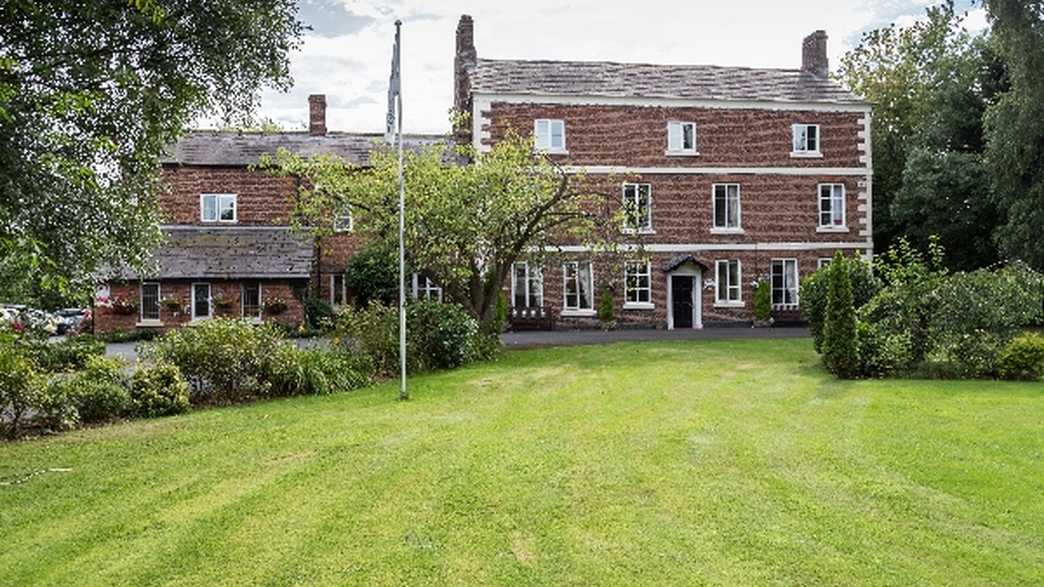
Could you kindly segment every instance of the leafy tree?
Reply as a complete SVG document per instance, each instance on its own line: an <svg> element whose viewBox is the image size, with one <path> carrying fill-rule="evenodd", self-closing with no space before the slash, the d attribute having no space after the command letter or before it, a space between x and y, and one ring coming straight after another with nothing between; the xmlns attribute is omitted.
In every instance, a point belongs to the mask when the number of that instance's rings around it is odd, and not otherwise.
<svg viewBox="0 0 1044 587"><path fill-rule="evenodd" d="M406 208L406 246L409 265L425 272L442 287L446 299L460 304L487 329L495 329L498 294L507 284L513 262L523 259L538 265L564 241L589 244L613 256L622 242L619 191L611 189L601 190L583 175L570 174L545 156L534 152L532 141L511 133L486 153L474 153L468 146L455 153L446 146L433 146L405 154ZM305 157L283 150L261 161L272 173L293 175L304 179L295 197L294 225L318 236L329 234L331 211L348 207L353 211L358 232L366 239L394 239L398 231L398 157L391 149L378 149L372 154L369 168L359 169L337 156L327 154ZM472 164L453 165L455 155L476 161Z"/></svg>
<svg viewBox="0 0 1044 587"><path fill-rule="evenodd" d="M398 298L398 285L399 277L397 245L392 241L382 240L365 246L349 259L345 273L345 285L352 291L356 305L363 307L367 306L371 300L379 300L385 304L394 305Z"/></svg>
<svg viewBox="0 0 1044 587"><path fill-rule="evenodd" d="M856 315L848 265L842 253L838 252L828 268L829 282L827 301L827 313L824 328L823 353L827 367L841 378L852 378L858 373L859 365Z"/></svg>
<svg viewBox="0 0 1044 587"><path fill-rule="evenodd" d="M986 117L987 138L986 161L992 177L995 197L1006 214L1006 221L996 233L1002 250L1007 256L1021 258L1038 269L1044 268L1044 73L1044 0L986 0L985 5L993 28L997 49L1007 66L1011 86L988 111Z"/></svg>
<svg viewBox="0 0 1044 587"><path fill-rule="evenodd" d="M874 102L873 133L875 243L881 251L889 248L896 238L902 235L919 247L927 247L929 236L938 235L950 255L948 262L952 267L966 269L989 265L998 259L993 233L1000 222L996 204L989 196L991 184L983 159L983 114L1005 85L1004 68L993 51L988 36L971 35L960 26L963 16L955 12L951 1L928 9L926 20L901 29L894 25L866 33L861 44L842 59L841 76L851 89Z"/></svg>
<svg viewBox="0 0 1044 587"><path fill-rule="evenodd" d="M157 185L158 157L188 124L202 115L213 114L229 120L247 118L261 86L289 87L288 53L298 45L303 28L297 20L294 0L96 0L15 0L0 3L0 252L0 296L30 298L44 291L70 292L89 291L93 275L101 266L147 268L150 250L161 239L154 196Z"/></svg>

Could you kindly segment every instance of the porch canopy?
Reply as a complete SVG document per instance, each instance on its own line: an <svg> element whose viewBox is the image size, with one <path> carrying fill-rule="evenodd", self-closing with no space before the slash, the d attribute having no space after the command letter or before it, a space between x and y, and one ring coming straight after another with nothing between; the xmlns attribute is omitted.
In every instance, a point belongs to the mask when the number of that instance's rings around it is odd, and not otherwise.
<svg viewBox="0 0 1044 587"><path fill-rule="evenodd" d="M709 271L709 267L704 263L699 260L692 254L680 254L682 255L677 255L668 260L662 267L663 273L669 273L677 269L686 263L690 263L698 267L701 271L705 272Z"/></svg>

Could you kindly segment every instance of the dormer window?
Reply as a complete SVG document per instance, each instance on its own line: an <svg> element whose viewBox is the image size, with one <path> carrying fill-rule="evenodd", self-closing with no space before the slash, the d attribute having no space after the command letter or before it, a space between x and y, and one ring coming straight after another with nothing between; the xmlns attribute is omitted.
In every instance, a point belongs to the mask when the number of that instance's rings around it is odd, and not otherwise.
<svg viewBox="0 0 1044 587"><path fill-rule="evenodd" d="M792 157L821 157L820 144L820 130L819 125L811 124L794 124L792 127Z"/></svg>
<svg viewBox="0 0 1044 587"><path fill-rule="evenodd" d="M668 139L667 150L667 155L693 155L697 154L696 145L696 124L693 122L670 121L667 125L667 135Z"/></svg>
<svg viewBox="0 0 1044 587"><path fill-rule="evenodd" d="M565 152L565 132L564 121L559 119L537 119L535 122L535 146L538 151L555 153L556 152L560 153Z"/></svg>
<svg viewBox="0 0 1044 587"><path fill-rule="evenodd" d="M235 194L201 194L201 222L212 222L233 223L237 222L237 203Z"/></svg>

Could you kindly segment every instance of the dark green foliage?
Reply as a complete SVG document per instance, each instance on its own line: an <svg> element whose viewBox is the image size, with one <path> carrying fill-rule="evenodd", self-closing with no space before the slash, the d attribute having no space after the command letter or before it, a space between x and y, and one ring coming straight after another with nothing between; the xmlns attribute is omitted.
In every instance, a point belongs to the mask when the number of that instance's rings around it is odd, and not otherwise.
<svg viewBox="0 0 1044 587"><path fill-rule="evenodd" d="M378 300L374 300L365 308L346 307L338 316L334 332L334 344L344 344L349 348L367 355L371 360L377 374L388 375L399 372L399 321L397 309Z"/></svg>
<svg viewBox="0 0 1044 587"><path fill-rule="evenodd" d="M306 323L309 329L316 331L325 331L331 328L335 317L333 309L327 301L321 298L314 296L304 298L303 303L305 314Z"/></svg>
<svg viewBox="0 0 1044 587"><path fill-rule="evenodd" d="M771 301L771 284L768 279L764 279L758 282L754 295L754 313L755 317L758 321L765 322L771 319L772 308Z"/></svg>
<svg viewBox="0 0 1044 587"><path fill-rule="evenodd" d="M874 324L859 320L857 324L858 358L858 365L857 372L859 377L885 377L908 370L912 364L911 342L905 333L890 333Z"/></svg>
<svg viewBox="0 0 1044 587"><path fill-rule="evenodd" d="M159 2L53 0L1 2L0 12L0 200L0 298L29 300L48 290L61 296L90 290L95 271L102 266L148 269L150 251L160 238L154 192L158 185L158 159L167 145L203 114L246 117L263 86L289 87L288 54L297 47L304 27L296 19L297 4L291 0L166 0Z"/></svg>
<svg viewBox="0 0 1044 587"><path fill-rule="evenodd" d="M598 301L597 316L603 328L611 328L615 326L614 319L614 305L612 289L607 286L601 289Z"/></svg>
<svg viewBox="0 0 1044 587"><path fill-rule="evenodd" d="M267 378L272 382L272 395L279 396L310 395L323 395L351 390L369 384L371 380L372 367L362 354L350 354L339 349L334 350L318 348L303 350L284 345L269 361Z"/></svg>
<svg viewBox="0 0 1044 587"><path fill-rule="evenodd" d="M498 297L496 312L496 320L491 331L498 335L504 331L508 322L509 304L508 295L503 291L501 291Z"/></svg>
<svg viewBox="0 0 1044 587"><path fill-rule="evenodd" d="M827 311L827 303L830 275L829 265L805 278L801 283L800 296L802 315L808 323L817 352L822 352L823 334ZM867 304L881 289L881 282L876 276L870 263L860 257L845 257L852 289L854 305L857 310Z"/></svg>
<svg viewBox="0 0 1044 587"><path fill-rule="evenodd" d="M1000 377L1005 379L1034 381L1039 380L1044 376L1044 337L1035 333L1026 333L1009 341L1000 354L998 362L998 372Z"/></svg>
<svg viewBox="0 0 1044 587"><path fill-rule="evenodd" d="M395 304L398 299L398 250L394 244L382 241L378 241L362 248L350 258L345 270L345 285L353 293L355 306L366 307L372 301L376 300L386 304Z"/></svg>
<svg viewBox="0 0 1044 587"><path fill-rule="evenodd" d="M92 357L104 356L105 344L89 335L79 335L57 342L50 342L46 340L30 339L22 339L22 344L26 346L27 352L39 369L49 372L63 372L84 369Z"/></svg>
<svg viewBox="0 0 1044 587"><path fill-rule="evenodd" d="M129 331L116 331L98 335L97 338L102 341L110 343L120 343L146 341L150 341L156 339L161 333L158 329L138 329Z"/></svg>
<svg viewBox="0 0 1044 587"><path fill-rule="evenodd" d="M829 280L826 318L823 331L823 352L825 363L830 370L842 378L849 378L858 375L858 349L855 308L848 268L843 256L839 251L828 268Z"/></svg>
<svg viewBox="0 0 1044 587"><path fill-rule="evenodd" d="M0 433L9 438L14 438L22 433L33 411L40 408L47 380L38 373L31 359L27 357L22 348L16 344L14 337L0 333L0 413L6 413L5 417L0 417Z"/></svg>
<svg viewBox="0 0 1044 587"><path fill-rule="evenodd" d="M189 387L177 366L162 362L152 365L141 365L134 372L130 391L134 415L141 417L157 417L174 415L186 412L189 408Z"/></svg>
<svg viewBox="0 0 1044 587"><path fill-rule="evenodd" d="M59 376L55 385L65 388L59 393L76 411L81 422L92 423L110 420L124 416L130 411L132 405L128 382L123 370L125 365L120 359L106 357L91 357L84 369L67 376Z"/></svg>

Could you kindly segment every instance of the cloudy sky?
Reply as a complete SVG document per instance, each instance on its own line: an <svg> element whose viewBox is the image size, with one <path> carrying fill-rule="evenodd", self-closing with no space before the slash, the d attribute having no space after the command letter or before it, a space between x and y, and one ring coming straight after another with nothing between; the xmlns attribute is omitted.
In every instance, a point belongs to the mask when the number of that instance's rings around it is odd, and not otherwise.
<svg viewBox="0 0 1044 587"><path fill-rule="evenodd" d="M894 22L907 25L922 16L933 0L733 0L726 2L697 1L543 0L508 2L497 0L301 0L300 18L311 27L300 50L292 56L293 89L289 93L263 92L260 114L294 130L306 127L308 94L326 93L328 105L328 126L331 130L382 131L395 18L403 19L404 126L407 132L443 132L448 129L448 110L452 102L452 71L455 26L460 14L471 14L475 21L475 41L479 57L618 61L675 64L703 64L792 68L800 66L800 39L820 27L828 32L830 65L835 68L845 51L857 44L862 32ZM973 31L986 25L981 6L958 0L958 9L970 11L965 25Z"/></svg>

